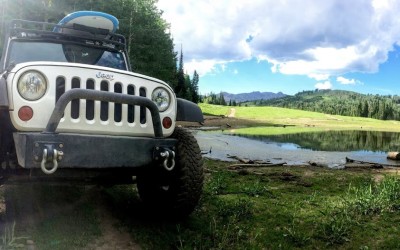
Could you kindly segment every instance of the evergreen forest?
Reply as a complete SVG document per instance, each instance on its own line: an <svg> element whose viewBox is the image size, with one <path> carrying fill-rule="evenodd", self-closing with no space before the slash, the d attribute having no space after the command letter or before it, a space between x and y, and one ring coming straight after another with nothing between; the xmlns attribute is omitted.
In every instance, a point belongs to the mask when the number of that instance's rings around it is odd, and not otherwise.
<svg viewBox="0 0 400 250"><path fill-rule="evenodd" d="M339 90L316 90L312 91L306 91L300 92L293 96L287 96L283 98L265 100L261 100L245 103L245 105L266 106L271 106L305 110L337 115L364 117L373 118L383 120L400 120L400 96L394 95L395 96L366 95L354 92Z"/></svg>
<svg viewBox="0 0 400 250"><path fill-rule="evenodd" d="M11 19L20 19L43 22L57 23L68 14L76 11L89 10L105 12L115 16L119 19L119 29L117 32L125 36L128 44L127 50L133 71L160 79L166 82L173 88L178 97L184 98L195 102L199 102L198 87L199 76L196 71L192 77L184 73L184 69L182 48L178 59L178 54L174 49L174 43L170 31L170 25L162 17L162 13L156 6L157 0L90 0L86 1L76 0L0 0L0 54L4 44L4 33L6 32L7 24Z"/></svg>

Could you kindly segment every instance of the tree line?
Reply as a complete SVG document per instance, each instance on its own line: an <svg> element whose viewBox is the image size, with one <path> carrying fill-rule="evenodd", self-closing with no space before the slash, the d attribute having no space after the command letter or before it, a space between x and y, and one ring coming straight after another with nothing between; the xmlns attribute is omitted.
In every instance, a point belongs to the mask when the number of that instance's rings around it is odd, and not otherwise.
<svg viewBox="0 0 400 250"><path fill-rule="evenodd" d="M160 79L168 83L175 91L178 96L196 102L199 100L198 93L198 87L199 77L196 71L192 78L184 72L183 65L183 54L181 50L181 53L178 67L178 54L174 49L174 43L170 31L170 25L162 17L162 11L156 7L157 0L90 0L86 1L74 0L0 0L0 54L4 44L4 35L8 21L15 19L22 19L35 21L56 23L68 14L72 12L83 10L89 10L105 12L115 16L119 19L119 28L118 32L126 37L128 46L127 50L133 71Z"/></svg>
<svg viewBox="0 0 400 250"><path fill-rule="evenodd" d="M398 96L365 95L349 91L335 90L316 90L312 91L304 91L292 96L288 96L283 98L268 100L260 100L248 104L259 106L272 106L312 111L336 115L365 117L383 120L400 120L400 97Z"/></svg>
<svg viewBox="0 0 400 250"><path fill-rule="evenodd" d="M210 104L228 106L240 106L241 104L236 102L236 100L231 99L228 101L226 101L224 96L222 92L221 92L218 94L216 94L212 92L208 93L210 94L207 94L200 96L200 102Z"/></svg>

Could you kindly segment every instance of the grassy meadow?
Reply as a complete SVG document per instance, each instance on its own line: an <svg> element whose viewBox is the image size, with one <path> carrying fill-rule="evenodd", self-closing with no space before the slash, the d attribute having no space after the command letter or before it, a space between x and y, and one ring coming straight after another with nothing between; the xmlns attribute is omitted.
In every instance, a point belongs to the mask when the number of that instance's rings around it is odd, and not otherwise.
<svg viewBox="0 0 400 250"><path fill-rule="evenodd" d="M234 134L263 135L282 134L293 133L332 130L357 130L380 131L400 132L400 121L386 121L368 118L354 117L333 115L299 110L274 107L234 107L206 104L200 104L201 109L205 115L222 116L226 116L230 114L232 107L236 110L234 118L271 124L271 127L257 127L241 128L235 129Z"/></svg>

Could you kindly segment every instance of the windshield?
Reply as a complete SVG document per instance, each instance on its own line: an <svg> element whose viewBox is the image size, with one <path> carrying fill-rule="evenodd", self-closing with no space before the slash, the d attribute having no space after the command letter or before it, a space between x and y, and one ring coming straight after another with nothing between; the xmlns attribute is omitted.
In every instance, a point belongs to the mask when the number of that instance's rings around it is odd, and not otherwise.
<svg viewBox="0 0 400 250"><path fill-rule="evenodd" d="M109 67L122 70L126 70L126 64L122 53L118 52L113 52L96 48L81 45L71 44L66 44L43 42L12 41L10 47L10 53L7 62L7 66L11 64L16 64L25 62L38 61L66 62L79 63Z"/></svg>

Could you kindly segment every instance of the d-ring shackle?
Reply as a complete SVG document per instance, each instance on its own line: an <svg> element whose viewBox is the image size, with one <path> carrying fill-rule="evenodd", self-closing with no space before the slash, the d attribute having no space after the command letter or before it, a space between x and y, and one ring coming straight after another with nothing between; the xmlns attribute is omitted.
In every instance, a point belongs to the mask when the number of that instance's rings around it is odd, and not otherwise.
<svg viewBox="0 0 400 250"><path fill-rule="evenodd" d="M52 161L48 161L47 157L48 155L47 149L46 147L43 151L43 156L41 164L41 168L44 173L47 174L52 174L57 170L58 166L57 157L58 159L58 151L55 149L53 149L53 155L52 159L53 166L51 169L47 169L46 167L46 163Z"/></svg>
<svg viewBox="0 0 400 250"><path fill-rule="evenodd" d="M166 151L161 153L160 155L165 158L163 164L164 168L168 171L172 171L174 169L175 165L175 152L171 150L166 150ZM169 160L171 160L171 164L169 167L168 164Z"/></svg>

